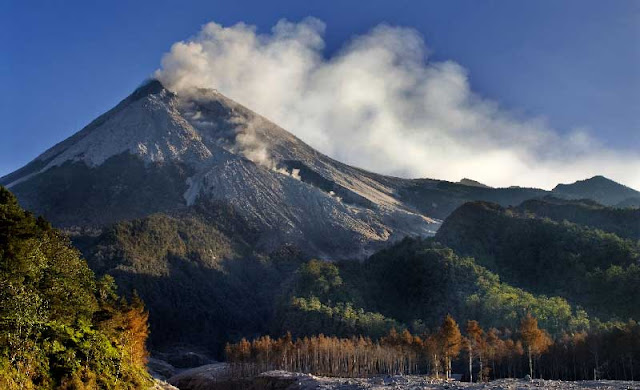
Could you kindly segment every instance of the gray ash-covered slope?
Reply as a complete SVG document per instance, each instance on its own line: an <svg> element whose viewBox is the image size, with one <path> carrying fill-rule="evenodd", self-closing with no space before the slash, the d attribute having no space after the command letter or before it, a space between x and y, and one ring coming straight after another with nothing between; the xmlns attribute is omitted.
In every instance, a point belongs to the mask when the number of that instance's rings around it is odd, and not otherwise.
<svg viewBox="0 0 640 390"><path fill-rule="evenodd" d="M59 227L102 227L118 221L143 217L157 212L172 213L203 201L222 201L228 203L250 224L260 230L259 249L272 250L284 244L293 244L312 254L329 258L362 257L387 241L410 235L431 235L440 224L401 200L399 188L408 181L375 174L339 163L316 151L286 131L255 113L212 90L196 90L188 94L175 95L155 80L144 85L114 108L98 118L78 133L48 150L22 169L0 179L0 183L15 193L24 207L43 215Z"/></svg>

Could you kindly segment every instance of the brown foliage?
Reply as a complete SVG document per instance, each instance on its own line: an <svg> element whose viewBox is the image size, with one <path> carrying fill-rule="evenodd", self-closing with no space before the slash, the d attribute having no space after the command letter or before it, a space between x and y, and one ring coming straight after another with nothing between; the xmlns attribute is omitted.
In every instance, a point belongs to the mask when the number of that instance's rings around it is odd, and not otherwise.
<svg viewBox="0 0 640 390"><path fill-rule="evenodd" d="M465 325L466 337L462 336L455 320L448 315L436 332L423 334L419 337L404 329L400 334L394 328L385 336L376 341L366 337L339 338L322 335L293 339L289 333L277 339L265 336L250 341L243 339L235 344L227 344L225 352L235 376L250 376L269 370L277 369L331 376L359 377L383 374L428 374L436 377L442 374L451 375L452 367L463 368L463 364L453 366L463 346L470 379L482 380L505 377L521 377L526 373L552 379L569 379L576 380L592 378L594 368L599 378L619 379L637 379L640 356L640 325L632 321L607 328L594 329L592 333L582 332L571 335L566 334L554 341L544 330L538 328L536 319L527 314L516 334L507 329L491 328L485 332L476 321L470 321Z"/></svg>

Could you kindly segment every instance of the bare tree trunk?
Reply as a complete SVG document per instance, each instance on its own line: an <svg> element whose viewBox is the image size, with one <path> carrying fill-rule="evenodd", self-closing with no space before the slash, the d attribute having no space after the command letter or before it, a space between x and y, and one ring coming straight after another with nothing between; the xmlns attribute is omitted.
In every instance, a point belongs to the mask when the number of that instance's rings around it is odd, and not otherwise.
<svg viewBox="0 0 640 390"><path fill-rule="evenodd" d="M529 370L530 376L533 380L533 372L532 355L531 350L532 349L528 348L528 352Z"/></svg>

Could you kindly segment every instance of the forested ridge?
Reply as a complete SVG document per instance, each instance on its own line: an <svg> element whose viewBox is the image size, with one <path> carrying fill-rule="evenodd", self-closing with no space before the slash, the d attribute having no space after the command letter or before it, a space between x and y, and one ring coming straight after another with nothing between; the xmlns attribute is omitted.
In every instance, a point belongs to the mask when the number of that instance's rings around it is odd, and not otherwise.
<svg viewBox="0 0 640 390"><path fill-rule="evenodd" d="M171 215L155 214L143 219L120 222L110 227L97 237L74 237L77 244L86 256L90 266L100 274L112 275L123 292L137 291L147 305L153 331L150 336L150 348L170 352L175 345L193 345L221 357L226 340L262 333L268 330L281 286L291 276L303 261L300 253L294 247L283 247L269 255L252 251L252 227L223 204L207 203L194 205L203 212L189 210Z"/></svg>
<svg viewBox="0 0 640 390"><path fill-rule="evenodd" d="M11 193L0 186L0 389L138 389L151 385L145 366L147 353L145 343L148 334L147 315L141 301L135 297L129 302L118 296L113 277L107 276L97 279L68 239L50 226L44 219L35 217L21 208Z"/></svg>
<svg viewBox="0 0 640 390"><path fill-rule="evenodd" d="M364 263L348 262L331 263L315 260L303 264L295 274L286 295L290 298L286 304L279 306L280 312L276 319L279 332L291 331L296 336L322 332L344 337L362 334L378 338L394 327L400 329L407 327L419 332L426 328L435 326L448 312L460 320L476 319L486 326L508 326L514 329L525 312L530 312L540 319L543 326L555 335L565 330L582 330L590 323L585 311L572 307L564 298L539 296L501 282L499 277L478 265L470 258L459 257L450 249L431 239L406 239L375 254Z"/></svg>
<svg viewBox="0 0 640 390"><path fill-rule="evenodd" d="M503 280L513 285L535 293L562 296L571 303L583 307L592 315L601 318L617 318L623 320L640 318L640 241L633 239L624 239L614 233L566 221L556 221L527 212L518 212L533 208L530 201L515 209L504 208L496 204L481 202L472 202L459 207L443 224L436 236L437 240L462 255L474 257L477 263L500 275ZM640 224L636 209L609 209L593 218L602 226L618 225L614 221L625 220ZM538 206L533 209L557 210L557 205ZM563 210L573 210L576 204L568 204ZM571 211L551 212L557 215Z"/></svg>
<svg viewBox="0 0 640 390"><path fill-rule="evenodd" d="M548 218L557 222L569 221L580 225L613 233L622 238L636 240L640 239L640 208L607 207L589 199L575 200L567 200L548 196L543 198L527 200L514 209L520 213L532 215L539 218Z"/></svg>

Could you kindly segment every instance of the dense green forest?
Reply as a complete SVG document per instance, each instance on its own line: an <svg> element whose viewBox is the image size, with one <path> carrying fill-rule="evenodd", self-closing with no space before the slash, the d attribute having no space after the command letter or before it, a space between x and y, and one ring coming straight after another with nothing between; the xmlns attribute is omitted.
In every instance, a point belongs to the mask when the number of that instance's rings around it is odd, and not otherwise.
<svg viewBox="0 0 640 390"><path fill-rule="evenodd" d="M151 326L150 347L156 350L171 352L175 345L192 345L220 356L226 340L265 333L273 316L281 284L291 276L302 262L301 254L293 248L286 247L267 255L253 252L252 228L223 204L208 203L195 205L202 211L187 210L175 215L156 214L143 219L117 223L97 237L78 236L73 240L86 256L90 266L99 274L108 274L114 277L122 291L130 293L135 289L148 307Z"/></svg>
<svg viewBox="0 0 640 390"><path fill-rule="evenodd" d="M640 318L640 263L640 246L637 240L619 238L616 234L565 221L557 222L528 213L521 213L516 209L506 209L493 203L473 202L461 206L446 220L436 235L437 240L465 256L473 256L478 263L499 274L504 281L537 294L557 295L566 298L569 302L584 308L591 314L600 318L618 318L623 320ZM637 211L630 209L617 212L610 209L611 220L623 219L620 215L632 215Z"/></svg>
<svg viewBox="0 0 640 390"><path fill-rule="evenodd" d="M475 319L487 327L509 326L514 329L525 312L530 312L540 319L542 325L553 334L559 334L565 330L578 331L588 327L588 319L585 311L573 309L563 298L538 296L500 282L500 278L474 262L472 258L460 258L454 252L431 239L406 239L375 254L364 263L350 262L330 263L313 260L301 266L294 276L288 292L289 303L278 307L281 311L276 320L279 332L291 331L294 336L322 333L345 337L356 335L381 336L394 327L400 330L406 328L418 333L435 326L448 313L461 320Z"/></svg>
<svg viewBox="0 0 640 390"><path fill-rule="evenodd" d="M638 243L607 232L563 221L558 222L485 203L472 203L462 207L446 221L441 234L434 239L407 238L361 262L348 261L335 263L313 260L303 263L285 286L270 335L291 334L292 344L283 339L273 340L274 348L289 357L272 366L260 352L270 340L262 338L250 343L249 355L238 354L243 342L227 348L234 362L239 356L257 366L300 370L322 374L359 375L363 372L387 373L395 371L438 374L446 367L441 355L434 358L427 348L438 348L424 341L437 339L442 319L449 314L464 323L473 322L487 330L479 344L488 351L484 369L487 377L521 376L528 371L528 351L522 330L523 322L530 314L542 331L544 349L531 352L536 374L546 378L583 379L598 377L631 379L638 370L640 326L630 318L638 318ZM464 248L484 248L486 252L503 256L498 263L476 251L479 260L461 256L440 242L446 242L455 248L454 236L465 245L458 253L465 253ZM471 337L462 340L457 371L467 365L469 357L464 347ZM319 360L314 365L305 360L293 361L290 356L302 356L312 351ZM360 356L365 366L340 365L346 357ZM621 213L609 208L605 211L613 218L627 219L629 210ZM389 337L396 332L404 335L404 341L390 344ZM479 357L472 352L472 369L479 370ZM317 354L324 342L326 356L320 359ZM294 348L288 351L279 342ZM468 234L457 236L460 231Z"/></svg>
<svg viewBox="0 0 640 390"><path fill-rule="evenodd" d="M567 200L548 196L541 199L533 199L525 201L515 208L521 214L531 214L539 218L548 218L557 222L569 221L581 225L613 233L622 238L639 240L640 236L640 208L622 208L606 207L594 201L588 199L576 200Z"/></svg>
<svg viewBox="0 0 640 390"><path fill-rule="evenodd" d="M36 218L21 208L12 194L0 186L0 388L5 389L136 389L151 385L150 378L145 369L146 357L145 341L148 333L147 315L141 301L135 298L129 303L117 295L114 279L108 275L96 281L93 273L68 240L41 218Z"/></svg>

